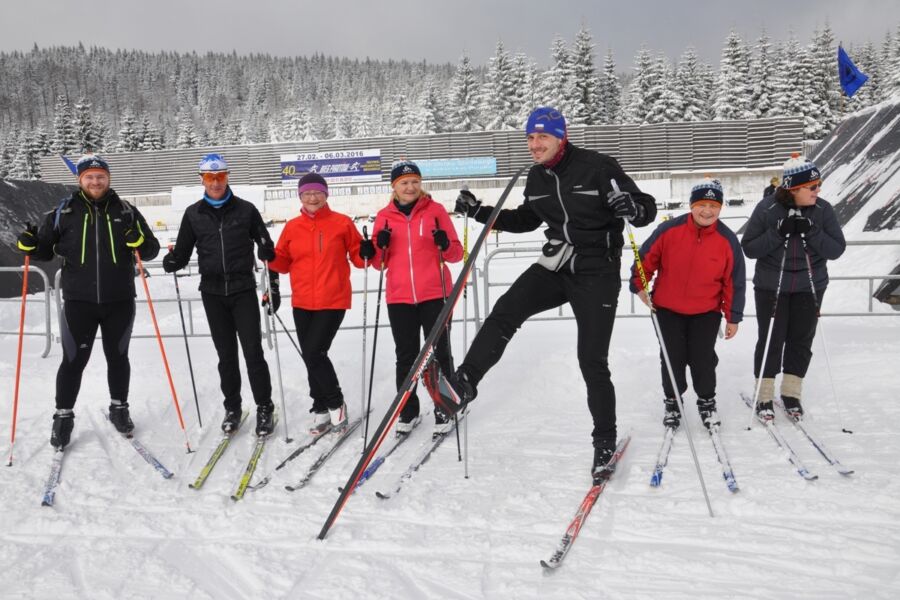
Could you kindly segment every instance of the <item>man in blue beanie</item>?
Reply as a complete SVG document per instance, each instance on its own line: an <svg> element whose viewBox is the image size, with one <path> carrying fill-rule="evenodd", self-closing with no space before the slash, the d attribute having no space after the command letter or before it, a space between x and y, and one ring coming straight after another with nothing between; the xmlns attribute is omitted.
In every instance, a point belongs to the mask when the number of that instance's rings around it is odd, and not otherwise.
<svg viewBox="0 0 900 600"><path fill-rule="evenodd" d="M497 230L516 233L533 231L544 224L547 240L540 258L520 276L496 303L459 368L450 378L446 403L457 410L477 396L476 386L492 366L498 362L511 338L522 324L533 315L569 303L578 323L578 361L587 386L588 405L594 424L592 435L594 451L592 475L596 482L610 475L606 466L616 447L616 399L607 358L621 283L620 267L625 219L637 226L647 225L656 218L655 198L640 191L612 157L568 143L565 117L553 107L538 107L530 114L526 126L528 148L535 165L529 170L524 192L525 200L517 209L502 209L494 226ZM493 207L483 206L471 192L462 189L456 202L456 210L484 223Z"/></svg>

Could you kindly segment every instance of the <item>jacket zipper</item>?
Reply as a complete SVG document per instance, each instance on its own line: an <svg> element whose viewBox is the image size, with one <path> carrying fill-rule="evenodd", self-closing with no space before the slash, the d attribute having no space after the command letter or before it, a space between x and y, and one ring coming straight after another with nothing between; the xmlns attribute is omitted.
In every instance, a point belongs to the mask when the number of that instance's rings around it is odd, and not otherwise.
<svg viewBox="0 0 900 600"><path fill-rule="evenodd" d="M561 192L560 181L557 175L552 170L548 169L546 171L552 175L556 183L557 197L564 215L562 227L563 234L567 243L572 246L574 250L574 245L569 235L568 230L569 215L564 205ZM574 275L575 271L575 252L573 252L568 262L570 270Z"/></svg>
<svg viewBox="0 0 900 600"><path fill-rule="evenodd" d="M117 264L117 259L116 257L112 231L110 217L107 211L106 218L108 227L110 242L110 246L113 264Z"/></svg>
<svg viewBox="0 0 900 600"><path fill-rule="evenodd" d="M218 227L220 240L222 261L223 271L223 277L225 284L225 296L228 296L228 281L226 265L225 258L224 239L223 234L223 225L224 221L220 221L219 228Z"/></svg>
<svg viewBox="0 0 900 600"><path fill-rule="evenodd" d="M97 214L94 215L95 235L95 247L96 269L97 291L97 303L100 304L100 265L99 254L100 256L99 247L99 209L97 209Z"/></svg>
<svg viewBox="0 0 900 600"><path fill-rule="evenodd" d="M87 229L89 217L89 213L87 211L84 216L83 224L82 241L81 259L81 263L83 266L85 262L86 246L86 241Z"/></svg>
<svg viewBox="0 0 900 600"><path fill-rule="evenodd" d="M413 264L412 243L412 239L411 216L407 217L408 241L408 249L409 265L411 288L413 304L418 304L415 287Z"/></svg>

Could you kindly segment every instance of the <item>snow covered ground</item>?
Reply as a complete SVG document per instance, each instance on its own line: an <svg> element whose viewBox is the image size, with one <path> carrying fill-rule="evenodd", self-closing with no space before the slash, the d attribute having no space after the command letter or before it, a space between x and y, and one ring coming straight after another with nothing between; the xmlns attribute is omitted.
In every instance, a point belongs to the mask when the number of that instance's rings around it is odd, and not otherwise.
<svg viewBox="0 0 900 600"><path fill-rule="evenodd" d="M719 343L719 405L725 441L741 491L733 496L725 487L711 446L692 408L690 424L716 518L708 516L683 430L679 433L660 489L647 485L662 436L658 349L649 318L621 318L615 327L611 364L617 389L620 432L634 435L617 474L599 500L562 568L548 577L537 562L550 556L589 485L590 423L575 354L574 321L527 322L481 386L468 423L469 479L448 441L395 498L385 501L373 495L404 469L431 427L422 427L349 502L325 542L315 537L359 455L361 438L347 444L303 491L285 492L317 455L314 450L279 472L271 484L236 503L229 499L251 450L250 426L239 434L202 490L188 488L217 441L221 407L214 349L208 337L190 340L205 427L198 429L183 343L178 337L165 341L194 454L186 454L155 339L134 339L131 404L138 437L177 475L165 481L114 433L101 414L108 402L102 350L96 345L76 409L75 430L54 509L39 506L52 452L48 445L59 344L41 360L42 340L26 337L14 467L0 468L0 597L7 598L657 598L892 598L900 581L900 406L896 401L900 313L876 317L830 317L823 320L837 399L833 396L820 334L805 390L809 418L828 447L856 474L840 477L783 419L781 429L818 480L810 483L798 476L759 425L747 432L748 414L737 393L751 389L755 320L746 321L735 340ZM282 334L279 339L291 435L297 436L310 422L305 372L293 347ZM339 332L332 353L352 413L360 413L361 332L348 328ZM855 248L833 265L832 274L885 272L897 261L897 248ZM379 332L373 405L379 418L393 397L393 346L388 328ZM0 413L3 461L7 460L15 363L15 337L5 336L0 364L0 383L8 392ZM832 285L825 302L825 311L865 311L864 284ZM259 479L291 451L280 428L256 471ZM532 259L500 260L491 277L511 281ZM156 305L164 332L180 333L177 309L172 303ZM175 297L170 276L150 278L154 299ZM16 328L18 305L0 303L2 329ZM152 332L146 305L139 306L137 332ZM452 332L457 361L462 357L462 326ZM182 296L197 297L195 278L181 283ZM359 296L344 324L360 324ZM29 329L36 328L40 306L29 309ZM374 320L375 295L369 295L369 324ZM629 312L623 292L619 312ZM205 328L198 305L198 332Z"/></svg>

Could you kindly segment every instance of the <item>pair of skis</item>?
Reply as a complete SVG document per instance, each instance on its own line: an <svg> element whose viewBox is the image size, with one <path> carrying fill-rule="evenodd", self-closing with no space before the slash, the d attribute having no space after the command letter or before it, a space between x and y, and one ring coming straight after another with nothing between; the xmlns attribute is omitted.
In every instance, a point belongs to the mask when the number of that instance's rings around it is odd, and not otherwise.
<svg viewBox="0 0 900 600"><path fill-rule="evenodd" d="M54 453L51 462L49 475L44 487L41 505L50 507L54 506L58 486L61 480L63 461L66 451L58 448ZM131 433L119 434L127 440L140 456L149 464L165 479L171 479L174 474L168 469ZM109 421L108 413L104 412L104 417Z"/></svg>
<svg viewBox="0 0 900 600"><path fill-rule="evenodd" d="M780 429L773 420L762 420L757 418L765 427L770 436L784 453L788 460L794 467L797 473L808 481L816 480L819 476L810 472L802 462L797 454L784 437ZM855 472L841 464L834 454L829 451L821 441L820 437L814 432L806 422L801 419L794 419L788 416L794 428L804 436L821 456L842 476L849 476ZM745 393L741 393L741 397L745 404L752 409L753 405L753 399Z"/></svg>
<svg viewBox="0 0 900 600"><path fill-rule="evenodd" d="M722 442L718 425L714 425L708 429L708 433L722 471L722 476L729 491L735 493L740 490L723 443ZM669 426L665 429L663 441L660 447L650 484L653 488L661 486L664 469L667 464L669 454L672 447L677 428Z"/></svg>

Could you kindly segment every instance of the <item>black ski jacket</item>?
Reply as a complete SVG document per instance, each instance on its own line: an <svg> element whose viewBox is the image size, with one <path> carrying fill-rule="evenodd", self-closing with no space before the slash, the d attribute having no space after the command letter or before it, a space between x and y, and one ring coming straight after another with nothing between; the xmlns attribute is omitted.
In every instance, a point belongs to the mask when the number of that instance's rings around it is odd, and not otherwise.
<svg viewBox="0 0 900 600"><path fill-rule="evenodd" d="M111 188L100 201L91 201L80 189L61 201L59 206L47 213L39 229L37 247L32 256L39 260L51 260L55 255L62 259L61 287L64 299L97 303L114 302L133 299L135 295L135 260L133 250L126 245L125 232L136 227L145 239L138 249L142 260L152 260L158 255L160 245L138 209L120 198Z"/></svg>
<svg viewBox="0 0 900 600"><path fill-rule="evenodd" d="M614 217L607 201L607 194L613 190L611 180L615 180L620 190L630 192L635 202L643 207L643 215L632 224L642 226L654 222L656 215L655 198L639 190L631 178L627 176L614 158L594 151L577 147L567 142L562 160L551 169L537 163L529 170L524 192L525 200L518 208L501 210L494 229L516 233L534 231L544 222L547 227L544 235L549 239L564 241L575 247L576 260L573 264L576 271L579 264L596 266L600 264L599 258L608 265L607 270L618 270L618 261L608 260L620 257L623 244L624 220ZM480 222L486 222L491 207L483 206L474 217Z"/></svg>
<svg viewBox="0 0 900 600"><path fill-rule="evenodd" d="M256 280L254 272L256 265L253 244L274 249L273 243L257 208L251 203L233 195L220 208L215 208L202 199L186 208L179 230L175 246L172 251L175 271L187 265L196 246L199 270L201 277L199 288L201 292L226 296L256 288ZM278 275L270 272L274 279Z"/></svg>
<svg viewBox="0 0 900 600"><path fill-rule="evenodd" d="M778 223L789 215L789 209L776 199L776 195L771 195L758 203L746 225L741 244L746 257L756 260L753 282L756 289L774 291L778 288L782 258L784 257L784 273L781 282L781 294L810 292L810 265L812 269L812 277L816 290L823 291L828 285L827 261L839 258L845 250L846 242L832 205L822 198L817 198L816 205L800 208L802 216L811 219L812 226L806 237L809 258L809 266L800 236L792 235L785 254L785 238L778 233Z"/></svg>

